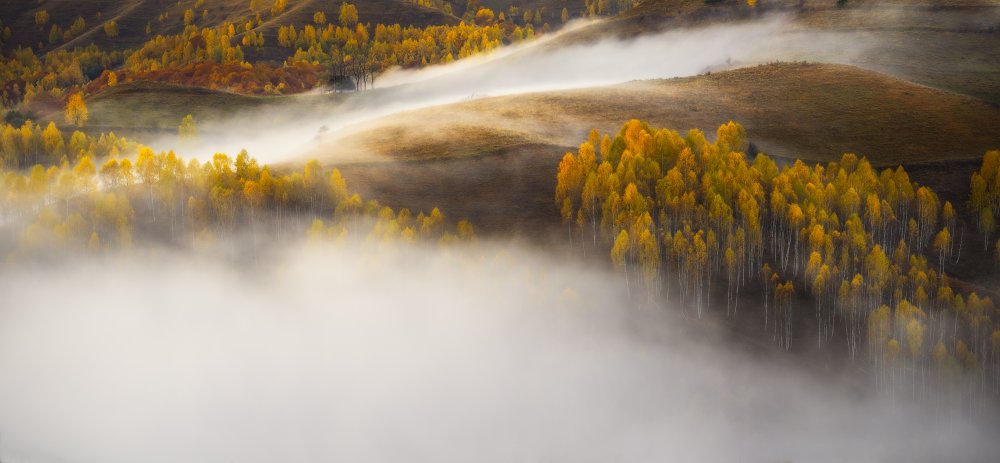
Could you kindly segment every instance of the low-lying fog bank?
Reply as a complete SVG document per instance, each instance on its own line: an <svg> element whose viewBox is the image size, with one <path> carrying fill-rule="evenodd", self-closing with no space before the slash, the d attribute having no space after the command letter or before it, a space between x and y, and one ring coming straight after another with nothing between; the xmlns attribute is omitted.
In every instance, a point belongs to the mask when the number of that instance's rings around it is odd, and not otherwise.
<svg viewBox="0 0 1000 463"><path fill-rule="evenodd" d="M722 347L726 340L684 329L677 318L630 309L617 276L522 249L497 250L481 244L471 258L436 249L381 249L359 245L291 250L254 273L210 259L183 255L167 258L116 258L0 271L0 457L5 462L216 462L220 461L481 462L677 461L746 462L989 461L1000 449L992 416L987 424L933 415L921 409L852 392L845 384Z"/></svg>

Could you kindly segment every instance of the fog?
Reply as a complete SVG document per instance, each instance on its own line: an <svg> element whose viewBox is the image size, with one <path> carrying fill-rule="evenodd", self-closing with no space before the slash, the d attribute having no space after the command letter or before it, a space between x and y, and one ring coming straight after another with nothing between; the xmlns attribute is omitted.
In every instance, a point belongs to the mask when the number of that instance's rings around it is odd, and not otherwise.
<svg viewBox="0 0 1000 463"><path fill-rule="evenodd" d="M7 462L214 462L223 461L478 462L847 461L988 461L999 449L995 423L976 423L869 396L846 374L747 353L706 324L682 320L675 310L640 310L627 303L619 277L531 249L483 244L462 251L349 244L338 248L296 247L253 270L186 254L106 258L0 272L0 460Z"/></svg>
<svg viewBox="0 0 1000 463"><path fill-rule="evenodd" d="M332 141L353 131L359 124L405 111L479 98L611 85L636 80L681 77L746 65L779 60L821 59L830 62L851 62L875 45L867 33L810 32L794 26L784 16L769 16L757 21L673 30L626 39L614 37L583 41L571 39L582 30L599 25L599 21L578 21L558 32L542 36L536 40L502 48L494 52L416 71L394 70L375 78L375 89L351 94L301 96L250 114L236 114L224 121L198 121L207 135L197 146L189 146L184 152L205 159L218 152L235 153L245 148L263 162L278 162L294 159L306 152L315 153L318 145L335 161L340 154ZM178 144L174 136L153 143L163 149L176 148ZM348 157L357 157L357 153L342 153Z"/></svg>

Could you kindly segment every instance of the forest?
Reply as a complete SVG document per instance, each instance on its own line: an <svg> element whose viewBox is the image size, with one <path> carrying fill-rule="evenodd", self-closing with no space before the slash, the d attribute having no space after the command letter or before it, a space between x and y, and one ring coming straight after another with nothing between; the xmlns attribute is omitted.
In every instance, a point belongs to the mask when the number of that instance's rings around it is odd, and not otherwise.
<svg viewBox="0 0 1000 463"><path fill-rule="evenodd" d="M135 49L92 45L71 48L61 47L38 55L43 49L69 42L86 28L86 20L79 16L65 29L53 23L47 10L39 10L35 16L35 26L41 29L51 26L48 44L17 46L0 41L4 54L0 64L0 99L9 107L51 104L60 105L73 93L93 94L116 84L140 80L192 84L252 95L271 95L300 93L348 76L356 80L358 87L370 87L376 75L394 67L412 68L445 63L494 49L504 43L529 40L535 36L534 23L545 30L549 29L537 11L520 25L487 8L478 8L477 13L456 25L435 25L422 28L395 24L360 23L357 9L352 3L341 3L338 16L329 18L318 10L307 24L291 24L279 26L275 37L261 32L269 18L280 18L286 7L280 2L265 10L258 1L251 1L245 21L212 25L206 9L200 17L194 9L186 9L181 17L170 17L168 11L157 16L158 26L177 21L184 27L180 33L152 35L152 23L145 25L145 43ZM112 45L118 37L118 24L112 19L102 24L103 32ZM262 53L281 64L276 66L256 57Z"/></svg>
<svg viewBox="0 0 1000 463"><path fill-rule="evenodd" d="M12 246L4 251L9 263L22 258L53 257L72 252L108 252L158 244L190 246L235 238L250 231L254 243L284 238L291 234L314 239L344 239L350 232L375 240L398 241L427 240L444 243L476 239L474 229L467 220L449 221L437 207L429 211L396 210L351 192L338 169L326 169L314 160L295 170L276 170L260 165L244 151L234 158L219 152L209 162L185 161L172 151L156 153L151 149L109 134L94 138L76 130L67 144L53 123L44 130L27 123L18 130L8 125L3 132L3 154L40 162L28 167L0 170L0 194L4 206L0 217ZM75 153L71 159L64 153Z"/></svg>
<svg viewBox="0 0 1000 463"><path fill-rule="evenodd" d="M876 388L926 399L964 374L978 380L966 382L965 409L974 411L982 396L1000 393L1000 327L996 327L997 309L991 297L952 284L945 269L961 259L963 253L989 252L1000 266L1000 240L993 242L994 222L1000 209L1000 151L986 152L979 170L972 174L969 204L957 206L911 180L903 167L878 171L866 159L847 152L838 162L810 166L800 160L780 166L763 152L748 158L748 136L741 125L730 122L719 127L712 143L696 128L683 135L632 119L612 138L592 130L587 141L561 159L556 177L555 201L566 227L566 240L583 252L605 253L639 302L657 307L661 300L673 300L699 319L710 307L724 307L726 317L736 317L745 291L759 291L747 310L760 311L754 317L771 340L786 351L796 342L844 346L850 359L868 364ZM974 220L980 237L956 236L960 221ZM814 330L812 336L796 336L807 312ZM806 299L813 305L806 313Z"/></svg>

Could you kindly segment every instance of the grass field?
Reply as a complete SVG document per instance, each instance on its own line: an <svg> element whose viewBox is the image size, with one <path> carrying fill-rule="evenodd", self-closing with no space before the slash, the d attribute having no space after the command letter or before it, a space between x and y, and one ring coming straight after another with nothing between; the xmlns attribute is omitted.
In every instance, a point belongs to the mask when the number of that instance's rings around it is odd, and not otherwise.
<svg viewBox="0 0 1000 463"><path fill-rule="evenodd" d="M246 96L201 88L141 81L118 85L88 98L89 119L86 128L90 132L113 131L126 134L135 133L175 132L182 118L190 113L199 121L223 118L244 111L248 111L278 101L259 97ZM61 123L61 111L48 115L45 119Z"/></svg>

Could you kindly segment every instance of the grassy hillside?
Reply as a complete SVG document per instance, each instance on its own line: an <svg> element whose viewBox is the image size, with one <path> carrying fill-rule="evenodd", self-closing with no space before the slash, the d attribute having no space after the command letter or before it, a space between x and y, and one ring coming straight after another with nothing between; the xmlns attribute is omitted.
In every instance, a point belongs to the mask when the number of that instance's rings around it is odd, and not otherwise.
<svg viewBox="0 0 1000 463"><path fill-rule="evenodd" d="M515 18L519 25L523 18L519 16L528 9L532 12L540 11L542 21L547 22L554 26L561 22L561 12L563 8L566 8L570 18L574 18L579 17L585 13L586 9L584 0L522 0L518 1L512 0L479 0L479 5L490 8L498 13L502 11L509 15L511 6L517 7L519 17Z"/></svg>
<svg viewBox="0 0 1000 463"><path fill-rule="evenodd" d="M94 43L105 49L118 49L135 48L156 35L176 34L183 30L183 11L194 8L195 0L170 1L166 0L98 0L82 2L69 0L41 0L43 1L7 2L0 7L0 12L5 24L11 23L15 33L4 49L10 49L19 45L32 47L43 52L58 48L83 46ZM227 21L234 21L249 15L249 0L206 0L197 13L195 22L199 27L217 25ZM78 16L86 21L86 31L67 42L61 41L50 45L48 38L52 24L66 30ZM109 20L115 20L119 28L118 38L108 38L102 27ZM51 18L47 24L40 27L35 24L35 13L45 10ZM209 11L208 21L203 19L202 13L205 9ZM147 24L150 28L150 34L146 33Z"/></svg>
<svg viewBox="0 0 1000 463"><path fill-rule="evenodd" d="M722 0L708 4L701 0L646 0L633 9L595 27L577 31L562 38L563 43L594 41L609 35L629 37L653 31L759 19L772 13L786 19L788 31L829 34L854 44L867 43L872 46L850 63L919 83L972 96L994 104L1000 103L1000 3L986 0L909 0L887 1L852 0L844 7L838 8L833 1L761 0L755 8L749 8L743 0ZM816 61L828 60L823 55L798 58Z"/></svg>
<svg viewBox="0 0 1000 463"><path fill-rule="evenodd" d="M367 153L378 159L404 160L465 157L532 145L573 146L592 127L611 132L625 120L638 117L660 126L713 130L721 121L734 120L746 125L756 147L773 155L825 162L849 151L868 156L877 166L975 158L1000 142L1000 109L974 99L854 67L841 65L786 63L752 67L685 78L636 82L609 87L480 99L389 116L361 126L354 134L304 157L323 157L332 151ZM234 115L246 109L267 106L295 106L302 117L310 117L311 111L339 98L357 98L360 105L367 95L318 95L289 98L257 98L203 89L138 82L113 88L89 98L90 126L173 131L184 114L193 113L199 121ZM57 112L48 117L58 119L62 115Z"/></svg>
<svg viewBox="0 0 1000 463"><path fill-rule="evenodd" d="M15 32L3 49L9 50L21 46L29 46L43 52L59 48L83 46L94 43L107 50L136 48L157 35L179 34L184 28L183 17L186 10L191 9L195 14L194 24L200 27L216 26L227 22L242 23L259 13L264 24L255 30L263 33L272 46L276 42L277 28L283 25L294 24L300 26L312 22L313 16L318 11L324 12L330 22L337 22L340 2L327 0L288 0L286 9L275 16L269 11L272 1L262 0L260 10L250 11L250 0L205 0L196 8L197 0L89 0L84 2L69 0L0 2L0 19ZM376 24L380 23L422 26L458 23L458 18L402 0L354 0L361 22ZM79 15L87 22L85 31L67 42L49 43L48 37L53 23L65 31ZM114 38L107 37L102 26L112 18L119 26L119 35ZM40 26L35 25L35 14L43 10L48 12L51 18L47 24ZM150 32L146 33L147 24Z"/></svg>
<svg viewBox="0 0 1000 463"><path fill-rule="evenodd" d="M187 87L161 83L143 82L133 82L111 88L88 99L89 119L86 129L95 132L112 130L121 134L164 131L175 132L183 116L192 113L197 120L208 120L221 118L238 112L260 107L268 103L270 99L229 93L196 87ZM61 123L61 113L54 113L45 118Z"/></svg>
<svg viewBox="0 0 1000 463"><path fill-rule="evenodd" d="M266 18L261 26L253 30L264 34L265 46L262 50L247 49L249 59L280 60L289 53L278 46L278 31L281 26L294 25L299 27L313 23L313 15L318 12L323 12L329 23L337 24L341 2L326 0L301 0L297 2L289 2L289 6L285 12L279 16ZM358 0L351 2L357 6L360 22L374 24L399 24L406 26L426 27L432 25L456 25L461 21L453 16L403 0Z"/></svg>
<svg viewBox="0 0 1000 463"><path fill-rule="evenodd" d="M787 63L760 66L679 79L635 82L611 87L489 98L397 115L378 121L369 132L362 132L349 138L384 156L395 157L418 151L427 133L455 133L443 128L480 121L484 127L505 128L505 137L518 132L526 143L543 143L561 146L574 145L592 126L608 132L630 118L642 118L660 126L713 129L722 121L733 120L745 125L757 147L771 154L824 162L838 157L845 151L867 156L878 166L938 160L975 158L1000 142L1000 110L973 99L853 67L840 65ZM372 145L362 139L371 134L381 142ZM479 145L476 136L458 137ZM393 138L382 137L383 132L395 134ZM435 157L450 155L437 150Z"/></svg>
<svg viewBox="0 0 1000 463"><path fill-rule="evenodd" d="M941 32L888 32L878 37L881 41L870 53L859 58L855 64L874 70L891 74L918 83L973 96L996 106L1000 105L1000 31L991 33Z"/></svg>
<svg viewBox="0 0 1000 463"><path fill-rule="evenodd" d="M776 64L679 79L636 82L613 87L490 98L399 114L369 123L345 139L334 141L304 156L339 166L350 183L382 201L399 206L435 204L457 215L472 218L487 231L534 233L558 225L558 214L552 203L554 169L563 153L584 139L590 127L612 133L627 119L640 118L659 126L714 131L722 121L734 120L744 125L754 145L769 154L821 163L839 158L845 151L867 156L879 167L920 164L919 181L934 185L954 201L965 201L970 159L977 159L1000 142L1000 110L973 99L848 66L820 64ZM963 169L948 179L934 174L935 169L946 171L955 165ZM448 134L450 142L442 143L440 134Z"/></svg>
<svg viewBox="0 0 1000 463"><path fill-rule="evenodd" d="M14 33L9 41L4 43L4 50L10 50L20 46L31 47L37 50L50 50L56 48L61 42L52 46L48 39L52 24L67 30L77 17L82 17L86 22L85 34L100 27L107 19L116 17L138 5L145 4L148 0L130 0L126 1L104 0L97 0L85 2L78 2L67 0L43 0L41 1L22 1L0 2L0 17L5 25L11 28ZM45 10L51 18L43 25L36 25L35 20L35 13Z"/></svg>
<svg viewBox="0 0 1000 463"><path fill-rule="evenodd" d="M759 0L753 8L744 0L644 0L634 8L620 15L619 20L624 23L641 23L652 24L668 22L679 23L743 19L771 12L784 12L810 21L817 25L824 23L841 27L854 27L863 26L886 27L883 15L892 12L897 20L919 21L923 15L952 16L948 13L967 11L987 11L997 8L997 3L989 0L849 0L841 7L833 0ZM951 27L946 21L939 21L937 27ZM988 24L988 19L979 14L978 20Z"/></svg>

